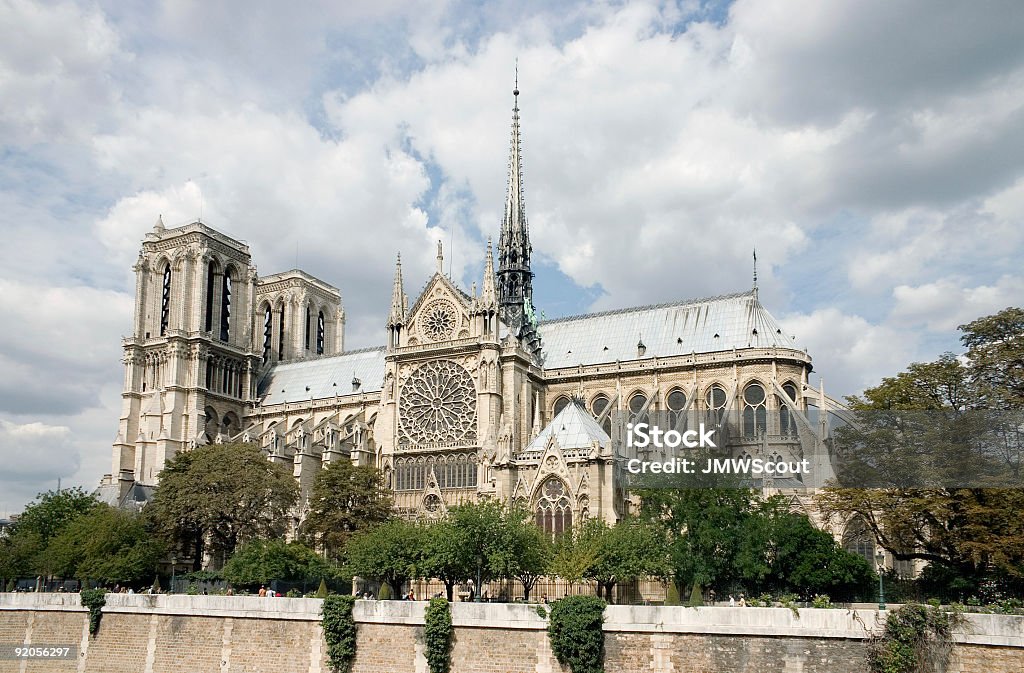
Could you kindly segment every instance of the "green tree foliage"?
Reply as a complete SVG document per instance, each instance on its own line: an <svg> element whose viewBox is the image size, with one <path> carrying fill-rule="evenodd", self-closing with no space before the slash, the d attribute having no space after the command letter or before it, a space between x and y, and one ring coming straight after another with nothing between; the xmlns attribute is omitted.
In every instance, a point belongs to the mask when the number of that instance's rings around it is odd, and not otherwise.
<svg viewBox="0 0 1024 673"><path fill-rule="evenodd" d="M503 543L490 554L491 563L496 575L517 579L524 587L524 599L528 601L532 590L538 580L549 571L553 552L552 540L532 522L527 511L517 508L508 508L503 515Z"/></svg>
<svg viewBox="0 0 1024 673"><path fill-rule="evenodd" d="M271 540L253 540L241 545L224 567L222 571L223 577L233 584L241 586L252 586L269 583L273 580L292 582L312 581L337 576L337 569L311 549L297 542L288 543L280 539Z"/></svg>
<svg viewBox="0 0 1024 673"><path fill-rule="evenodd" d="M212 541L212 554L226 560L240 543L250 539L279 537L283 534L288 512L298 497L298 488L288 468L271 462L252 444L215 444L180 453L167 462L161 474L160 483L146 512L153 517L157 530L167 531L172 541L183 546L194 559L194 569L200 570L206 536Z"/></svg>
<svg viewBox="0 0 1024 673"><path fill-rule="evenodd" d="M597 519L586 521L583 527L586 533L593 536L597 552L593 562L584 573L584 577L598 582L598 595L611 602L615 584L631 581L643 577L666 577L673 574L666 549L666 540L664 529L636 520L627 520L611 527Z"/></svg>
<svg viewBox="0 0 1024 673"><path fill-rule="evenodd" d="M695 488L691 489L655 489L642 491L641 519L656 527L661 527L667 540L671 575L682 595L682 588L690 589L695 583L705 587L724 585L738 578L737 557L753 505L753 492L747 489L729 488Z"/></svg>
<svg viewBox="0 0 1024 673"><path fill-rule="evenodd" d="M411 578L419 575L423 562L425 543L425 528L409 521L393 519L374 528L356 533L349 540L345 553L347 561L346 571L353 575L377 579L387 583L394 594L400 592L403 584Z"/></svg>
<svg viewBox="0 0 1024 673"><path fill-rule="evenodd" d="M794 593L808 600L819 594L826 594L835 599L846 601L870 595L876 579L872 566L861 556L847 552L838 545L830 534L815 527L806 516L790 512L784 499L777 497L758 503L744 525L744 533L737 557L737 575L752 594L772 593L777 594Z"/></svg>
<svg viewBox="0 0 1024 673"><path fill-rule="evenodd" d="M900 560L918 559L928 561L931 580L946 579L945 595L958 598L978 590L981 584L995 582L1016 593L1024 589L1024 490L1017 488L953 488L948 482L982 484L996 472L1003 482L1021 479L1024 462L1024 434L1021 430L1021 411L1024 401L1024 309L1011 308L961 326L961 339L967 351L963 360L949 353L933 363L916 363L849 402L869 422L857 432L858 448L866 453L865 461L884 481L878 489L833 488L819 495L818 502L823 512L841 522L860 515L882 546ZM934 485L921 485L922 475L934 478ZM927 417L909 412L930 411Z"/></svg>
<svg viewBox="0 0 1024 673"><path fill-rule="evenodd" d="M31 574L49 577L56 574L55 562L47 552L50 541L64 530L70 523L94 509L99 504L95 497L78 487L41 493L28 505L10 530L7 538L0 540L0 577L12 577Z"/></svg>
<svg viewBox="0 0 1024 673"><path fill-rule="evenodd" d="M549 567L551 572L569 583L573 587L584 579L597 560L600 552L600 530L592 525L575 526L571 531L566 532L554 539L551 560Z"/></svg>
<svg viewBox="0 0 1024 673"><path fill-rule="evenodd" d="M528 538L519 535L517 519L523 515L516 510L510 511L493 501L475 502L450 508L444 518L427 526L424 541L424 555L421 569L424 574L439 578L445 583L448 599L452 600L454 584L479 577L482 584L497 576L511 576L520 569L525 573L535 569L526 558L522 565L510 557L516 552L515 545L520 542L529 542Z"/></svg>
<svg viewBox="0 0 1024 673"><path fill-rule="evenodd" d="M548 630L552 651L563 666L568 666L572 673L603 673L604 646L603 623L604 600L591 596L568 596L554 602L551 607Z"/></svg>
<svg viewBox="0 0 1024 673"><path fill-rule="evenodd" d="M383 477L379 470L371 466L355 466L348 460L338 460L331 463L329 467L318 474L313 486L309 501L310 512L303 524L300 533L303 539L314 547L323 550L329 559L340 560L345 544L353 534L391 519L393 502L384 485Z"/></svg>
<svg viewBox="0 0 1024 673"><path fill-rule="evenodd" d="M92 580L107 584L114 583L134 583L154 576L156 567L166 552L166 546L147 529L140 515L100 504L72 521L50 541L46 553L50 560L55 574L64 577L75 577L81 580Z"/></svg>

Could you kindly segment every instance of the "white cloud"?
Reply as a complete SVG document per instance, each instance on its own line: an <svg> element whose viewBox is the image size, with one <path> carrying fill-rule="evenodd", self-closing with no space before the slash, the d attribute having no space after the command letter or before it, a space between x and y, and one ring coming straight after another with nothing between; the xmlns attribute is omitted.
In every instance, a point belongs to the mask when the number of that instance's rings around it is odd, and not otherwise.
<svg viewBox="0 0 1024 673"><path fill-rule="evenodd" d="M798 343L813 356L816 374L824 380L827 394L838 397L878 384L882 377L893 375L915 359L919 342L914 334L870 322L861 316L846 314L835 308L823 308L808 314L794 314L783 316L780 321L790 333L796 335Z"/></svg>
<svg viewBox="0 0 1024 673"><path fill-rule="evenodd" d="M946 278L919 286L899 285L893 291L895 302L892 314L893 321L909 329L923 324L927 330L939 332L953 332L958 326L981 316L993 314L1009 306L1019 305L1024 293L1024 276L1002 276L994 285L965 286L966 280L962 278Z"/></svg>

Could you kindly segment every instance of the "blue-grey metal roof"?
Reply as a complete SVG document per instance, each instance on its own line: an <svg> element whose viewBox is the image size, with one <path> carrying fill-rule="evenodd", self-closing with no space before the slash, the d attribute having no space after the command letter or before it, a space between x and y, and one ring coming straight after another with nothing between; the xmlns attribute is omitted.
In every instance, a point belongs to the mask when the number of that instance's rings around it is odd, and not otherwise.
<svg viewBox="0 0 1024 673"><path fill-rule="evenodd" d="M302 361L277 364L261 381L259 386L262 404L266 405L297 402L306 400L348 395L363 392L379 392L382 387L385 370L385 347L379 347L347 352L334 356ZM353 378L360 380L359 388L353 388Z"/></svg>
<svg viewBox="0 0 1024 673"><path fill-rule="evenodd" d="M575 403L570 403L561 411L550 422L527 447L524 451L543 451L546 447L550 437L554 436L559 447L564 450L592 447L595 442L602 447L609 447L611 440L609 436L590 414L582 409Z"/></svg>
<svg viewBox="0 0 1024 673"><path fill-rule="evenodd" d="M645 358L716 352L745 348L796 348L794 341L760 303L753 291L710 298L575 316L541 322L538 327L543 341L544 367L550 368L607 363ZM642 356L638 354L638 342L644 343L645 351Z"/></svg>

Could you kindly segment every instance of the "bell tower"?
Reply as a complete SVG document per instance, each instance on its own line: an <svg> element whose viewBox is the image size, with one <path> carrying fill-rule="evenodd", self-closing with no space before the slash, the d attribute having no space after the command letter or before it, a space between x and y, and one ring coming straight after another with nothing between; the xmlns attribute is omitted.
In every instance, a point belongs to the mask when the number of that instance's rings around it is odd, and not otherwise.
<svg viewBox="0 0 1024 673"><path fill-rule="evenodd" d="M123 339L125 374L119 430L113 449L112 478L121 483L155 484L164 463L176 453L206 442L224 441L241 431L241 419L255 392L255 376L261 357L252 351L253 302L256 274L247 245L198 222L168 230L160 217L144 239L137 263L133 333Z"/></svg>

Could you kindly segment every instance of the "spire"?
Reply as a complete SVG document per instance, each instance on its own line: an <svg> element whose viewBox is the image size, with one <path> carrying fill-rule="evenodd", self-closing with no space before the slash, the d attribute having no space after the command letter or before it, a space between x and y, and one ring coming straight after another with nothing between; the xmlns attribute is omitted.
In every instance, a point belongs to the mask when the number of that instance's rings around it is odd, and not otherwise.
<svg viewBox="0 0 1024 673"><path fill-rule="evenodd" d="M493 259L491 239L488 238L486 251L484 276L482 283L481 304L483 307L496 308L497 302L497 293L495 288Z"/></svg>
<svg viewBox="0 0 1024 673"><path fill-rule="evenodd" d="M443 275L443 258L442 241L439 239L437 243L437 255L436 257L437 273Z"/></svg>
<svg viewBox="0 0 1024 673"><path fill-rule="evenodd" d="M531 250L523 189L523 178L518 97L518 75L516 71L516 84L513 91L514 99L506 198L498 245L499 268L497 273L499 300L507 323L517 329L523 326L527 307L532 314L532 273L530 267Z"/></svg>
<svg viewBox="0 0 1024 673"><path fill-rule="evenodd" d="M755 299L757 298L758 292L757 262L756 251L756 246L753 250L753 294Z"/></svg>
<svg viewBox="0 0 1024 673"><path fill-rule="evenodd" d="M388 326L404 325L406 315L404 290L402 274L400 252L397 259L394 277L393 289L391 305L391 310L389 315Z"/></svg>
<svg viewBox="0 0 1024 673"><path fill-rule="evenodd" d="M158 219L155 224L153 230L155 233L162 234L165 230L165 226L162 219L162 214L158 214Z"/></svg>

